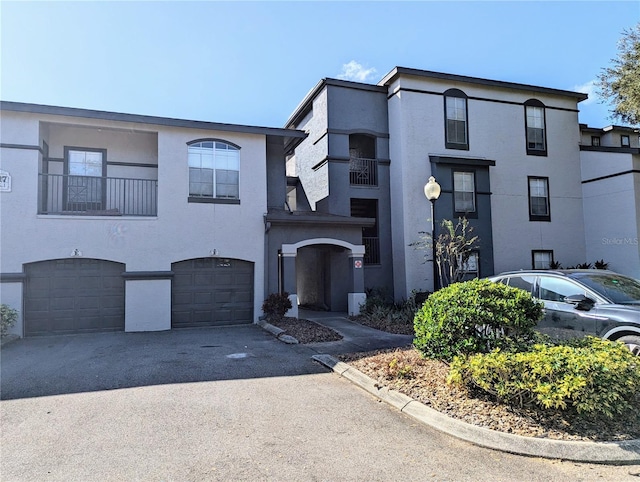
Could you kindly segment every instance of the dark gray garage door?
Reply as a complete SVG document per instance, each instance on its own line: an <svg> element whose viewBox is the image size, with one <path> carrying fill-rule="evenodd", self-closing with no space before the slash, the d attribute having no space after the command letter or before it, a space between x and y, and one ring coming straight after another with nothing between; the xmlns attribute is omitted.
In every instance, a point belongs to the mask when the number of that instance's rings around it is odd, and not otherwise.
<svg viewBox="0 0 640 482"><path fill-rule="evenodd" d="M253 296L254 268L253 263L235 259L202 258L183 261L172 264L173 277L172 284L172 327L190 327L223 325L253 322Z"/></svg>
<svg viewBox="0 0 640 482"><path fill-rule="evenodd" d="M90 332L115 331L124 331L125 305L125 284L122 274L125 269L124 264L94 259L73 258L32 263L25 265L26 280L24 310L25 336Z"/></svg>

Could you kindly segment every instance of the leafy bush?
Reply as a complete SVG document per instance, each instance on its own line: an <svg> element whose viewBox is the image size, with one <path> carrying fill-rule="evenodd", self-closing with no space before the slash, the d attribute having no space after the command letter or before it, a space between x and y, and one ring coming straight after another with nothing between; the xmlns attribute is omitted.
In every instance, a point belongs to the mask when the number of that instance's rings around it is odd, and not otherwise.
<svg viewBox="0 0 640 482"><path fill-rule="evenodd" d="M289 298L289 293L285 292L281 293L273 293L269 295L262 305L262 310L268 318L274 318L281 319L286 313L286 312L292 308L292 304Z"/></svg>
<svg viewBox="0 0 640 482"><path fill-rule="evenodd" d="M508 352L495 350L491 353L457 357L453 360L448 378L449 383L461 384L469 388L478 387L496 398L501 402L522 407L531 405L562 410L574 409L580 414L591 416L601 415L610 418L632 408L637 401L637 389L640 385L640 367L636 358L624 345L593 337L588 338L557 345L536 344L528 352Z"/></svg>
<svg viewBox="0 0 640 482"><path fill-rule="evenodd" d="M432 294L417 312L414 319L415 334L414 345L425 357L448 360L459 354L485 353L497 348L525 349L537 339L533 328L542 316L543 304L533 299L526 291L485 280L477 279L465 282L453 284Z"/></svg>
<svg viewBox="0 0 640 482"><path fill-rule="evenodd" d="M412 293L411 297L406 300L398 302L393 302L382 290L376 289L368 291L366 302L360 305L360 314L356 319L366 325L389 332L411 334L413 333L413 322L415 314L417 310L416 293Z"/></svg>
<svg viewBox="0 0 640 482"><path fill-rule="evenodd" d="M5 336L7 333L9 328L14 325L18 317L18 311L12 308L5 304L0 304L0 336Z"/></svg>
<svg viewBox="0 0 640 482"><path fill-rule="evenodd" d="M413 372L413 368L409 363L404 363L397 358L393 358L388 365L387 375L387 379L394 379L398 378L403 379L408 379L413 378L414 374Z"/></svg>

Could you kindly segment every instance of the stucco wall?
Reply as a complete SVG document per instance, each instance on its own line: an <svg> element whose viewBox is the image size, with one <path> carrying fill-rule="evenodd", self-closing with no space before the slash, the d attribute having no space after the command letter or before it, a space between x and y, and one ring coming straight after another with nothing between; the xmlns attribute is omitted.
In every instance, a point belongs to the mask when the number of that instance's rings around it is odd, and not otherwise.
<svg viewBox="0 0 640 482"><path fill-rule="evenodd" d="M313 108L312 113L308 114L304 120L304 124L297 128L302 129L310 135L296 148L295 162L296 162L295 172L303 186L312 209L316 210L316 203L327 197L329 193L328 171L326 166L316 170L312 168L325 159L328 153L328 138L326 134L327 126L327 96L325 88L313 101Z"/></svg>
<svg viewBox="0 0 640 482"><path fill-rule="evenodd" d="M623 153L584 151L581 153L582 165L583 191L586 247L586 261L591 263L602 259L610 264L608 269L640 279L640 173L640 156Z"/></svg>
<svg viewBox="0 0 640 482"><path fill-rule="evenodd" d="M142 125L119 122L19 113L2 111L2 141L8 144L38 145L42 136L39 130L40 121L85 123L106 132L102 146L100 132L91 129L91 141L83 142L80 129L73 134L80 146L106 147L109 160L111 147L124 159L134 158L158 162L158 217L54 216L37 214L37 184L40 153L36 150L2 148L1 166L13 176L13 192L0 194L0 215L2 219L0 262L0 271L4 273L22 272L23 263L69 257L73 249L79 249L83 257L115 261L125 263L127 271L170 271L172 262L208 256L214 248L221 257L235 258L253 262L255 271L255 317L259 316L264 293L264 230L263 215L266 211L266 139L264 135L159 126ZM240 204L187 203L189 189L187 155L187 142L203 138L223 139L240 146ZM151 134L133 137L131 156L118 140L123 135L110 129L127 132L154 130ZM149 139L158 139L155 145L149 145ZM131 310L127 310L127 317L136 316Z"/></svg>
<svg viewBox="0 0 640 482"><path fill-rule="evenodd" d="M395 93L399 88L421 90L425 93L402 90L391 97L389 103L392 215L396 296L405 296L413 289L426 289L432 283L425 279L422 266L423 254L407 246L418 238L418 231L428 229L430 224L429 206L422 189L430 174L429 155L493 159L497 164L490 168L492 197L491 201L495 272L531 267L531 250L553 249L556 257L566 263L581 263L585 253L582 215L579 154L579 136L576 99L532 92L414 77L406 77L395 81L388 90ZM446 149L444 143L444 97L433 93L443 93L450 88L457 88L468 94L469 151ZM526 155L524 102L534 97L546 104L547 157ZM527 176L549 177L551 202L551 222L529 222Z"/></svg>

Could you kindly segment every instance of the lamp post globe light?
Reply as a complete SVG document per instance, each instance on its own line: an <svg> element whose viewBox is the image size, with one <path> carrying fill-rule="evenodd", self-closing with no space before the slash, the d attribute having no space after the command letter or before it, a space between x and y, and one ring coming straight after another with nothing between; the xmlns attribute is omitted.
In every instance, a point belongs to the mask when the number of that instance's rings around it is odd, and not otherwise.
<svg viewBox="0 0 640 482"><path fill-rule="evenodd" d="M434 178L434 176L430 176L427 183L424 187L424 193L426 198L430 201L431 207L431 227L432 249L433 280L433 291L435 292L437 288L437 276L436 253L435 225L434 206L441 193L441 187Z"/></svg>

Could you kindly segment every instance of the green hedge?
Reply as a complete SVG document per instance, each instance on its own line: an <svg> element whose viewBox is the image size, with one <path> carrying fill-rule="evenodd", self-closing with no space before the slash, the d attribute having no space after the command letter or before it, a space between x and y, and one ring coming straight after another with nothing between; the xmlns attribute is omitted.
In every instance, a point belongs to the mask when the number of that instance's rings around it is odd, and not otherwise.
<svg viewBox="0 0 640 482"><path fill-rule="evenodd" d="M542 315L542 303L534 300L526 291L485 280L476 279L470 281L453 284L432 294L417 312L414 321L415 334L414 345L425 357L447 360L451 360L454 356L463 354L486 353L496 348L526 349L537 337L533 329Z"/></svg>
<svg viewBox="0 0 640 482"><path fill-rule="evenodd" d="M493 396L502 403L520 406L536 406L563 410L574 409L580 414L601 415L610 418L638 405L637 391L640 386L640 367L637 360L623 344L610 342L592 336L581 340L555 345L535 345L528 352L508 352L496 350L491 353L456 357L451 365L448 381L466 386L467 388L478 387Z"/></svg>
<svg viewBox="0 0 640 482"><path fill-rule="evenodd" d="M15 323L18 317L18 311L5 304L0 304L0 336L6 336L9 330Z"/></svg>

